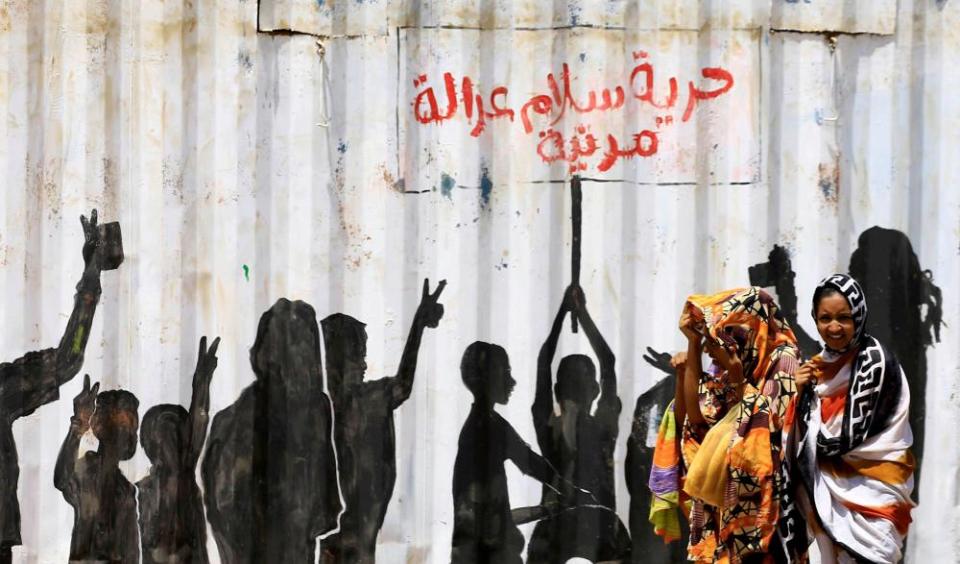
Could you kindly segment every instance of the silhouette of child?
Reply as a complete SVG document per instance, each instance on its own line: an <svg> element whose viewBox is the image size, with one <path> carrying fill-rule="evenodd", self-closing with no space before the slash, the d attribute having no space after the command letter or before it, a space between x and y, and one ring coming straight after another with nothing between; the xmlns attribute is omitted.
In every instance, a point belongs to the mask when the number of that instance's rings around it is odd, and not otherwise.
<svg viewBox="0 0 960 564"><path fill-rule="evenodd" d="M340 484L346 508L340 519L340 530L323 541L323 562L374 563L377 537L384 520L396 480L396 445L393 412L411 395L424 328L436 328L445 310L437 301L447 283L441 280L436 291L431 294L428 280L424 280L420 305L417 309L396 376L364 381L367 334L363 323L345 314L335 313L321 321L325 345L328 385L335 412L335 437Z"/></svg>
<svg viewBox="0 0 960 564"><path fill-rule="evenodd" d="M217 365L216 354L220 339L215 339L208 350L206 336L200 340L197 364L193 379L193 393L189 412L179 405L167 404L156 405L146 412L141 427L141 443L152 464L149 475L137 482L142 554L144 563L207 563L206 542L206 526L200 490L194 477L206 436L208 419L210 381Z"/></svg>
<svg viewBox="0 0 960 564"><path fill-rule="evenodd" d="M91 388L89 375L85 375L83 389L74 400L74 415L56 463L54 483L75 512L70 554L70 561L102 561L127 564L139 562L139 549L135 489L118 468L120 461L132 458L136 451L138 420L138 401L132 393L122 390L108 391L98 394L99 382ZM77 457L81 438L89 428L100 443L98 450Z"/></svg>
<svg viewBox="0 0 960 564"><path fill-rule="evenodd" d="M585 297L580 286L571 285L567 290L548 337L541 349L538 361L537 392L531 409L541 451L546 459L559 470L565 481L586 488L592 495L574 491L567 498L558 498L556 490L544 489L543 505L573 506L548 519L541 520L534 530L528 553L528 562L566 562L575 556L598 562L629 559L630 549L629 534L615 513L614 455L619 429L618 422L621 406L617 393L615 357L587 311ZM551 385L551 366L556 350L562 324L568 312L579 321L600 363L601 378L598 385L594 363L588 356L577 354L564 357L559 364L555 391L561 414L555 415ZM593 403L599 394L597 409L591 414ZM555 484L559 491L564 484Z"/></svg>
<svg viewBox="0 0 960 564"><path fill-rule="evenodd" d="M560 479L548 461L530 449L507 421L494 411L494 404L506 405L516 382L511 376L508 354L501 346L478 341L468 346L462 357L461 376L464 383L474 396L474 402L460 434L453 478L454 524L451 560L454 564L473 563L517 564L522 562L521 555L525 540L512 518L504 462L510 459L521 472L549 485Z"/></svg>

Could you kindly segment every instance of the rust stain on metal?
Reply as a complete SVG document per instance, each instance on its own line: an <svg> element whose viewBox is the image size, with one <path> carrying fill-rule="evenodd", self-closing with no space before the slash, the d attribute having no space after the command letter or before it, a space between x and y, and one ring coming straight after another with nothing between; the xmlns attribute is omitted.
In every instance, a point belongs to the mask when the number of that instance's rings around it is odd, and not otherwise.
<svg viewBox="0 0 960 564"><path fill-rule="evenodd" d="M383 162L378 165L378 171L385 185L392 190L402 193L404 192L404 184L401 179L399 182L393 174Z"/></svg>
<svg viewBox="0 0 960 564"><path fill-rule="evenodd" d="M11 29L10 22L10 16L8 7L4 5L0 7L0 33L9 33Z"/></svg>
<svg viewBox="0 0 960 564"><path fill-rule="evenodd" d="M116 33L119 31L119 23L116 18L112 17L109 8L103 3L98 3L92 9L85 12L83 21L71 22L67 23L68 26L75 25L78 27L83 26L82 31L89 35L105 35L111 32Z"/></svg>
<svg viewBox="0 0 960 564"><path fill-rule="evenodd" d="M421 564L429 561L430 550L426 547L418 546L414 546L409 549L407 553L407 564Z"/></svg>
<svg viewBox="0 0 960 564"><path fill-rule="evenodd" d="M837 157L834 162L829 164L824 163L818 164L818 186L826 202L836 206L839 200L840 174L839 157Z"/></svg>

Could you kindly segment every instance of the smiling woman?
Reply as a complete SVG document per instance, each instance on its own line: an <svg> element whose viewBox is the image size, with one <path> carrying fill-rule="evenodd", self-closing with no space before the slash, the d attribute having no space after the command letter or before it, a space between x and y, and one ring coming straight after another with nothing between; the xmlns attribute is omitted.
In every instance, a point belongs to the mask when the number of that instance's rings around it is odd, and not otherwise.
<svg viewBox="0 0 960 564"><path fill-rule="evenodd" d="M852 309L846 299L839 291L831 287L825 287L814 297L816 322L818 331L825 341L828 350L842 351L847 349L853 339L855 328Z"/></svg>
<svg viewBox="0 0 960 564"><path fill-rule="evenodd" d="M813 297L813 308L818 330L827 349L797 370L798 398L788 411L784 443L789 465L801 484L796 493L800 512L787 513L784 520L798 530L808 521L825 561L855 561L898 562L901 556L902 544L910 524L915 463L911 450L913 440L909 419L910 397L905 375L893 355L873 337L865 332L867 308L865 295L857 280L841 273L822 280Z"/></svg>

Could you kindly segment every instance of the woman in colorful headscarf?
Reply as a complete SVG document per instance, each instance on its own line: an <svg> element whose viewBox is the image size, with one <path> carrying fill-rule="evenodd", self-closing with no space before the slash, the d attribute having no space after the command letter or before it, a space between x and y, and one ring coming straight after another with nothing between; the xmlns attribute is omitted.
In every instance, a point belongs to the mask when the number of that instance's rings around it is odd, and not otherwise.
<svg viewBox="0 0 960 564"><path fill-rule="evenodd" d="M679 537L678 507L683 505L690 522L689 559L699 562L772 562L771 551L782 554L780 542L774 542L784 490L780 448L783 417L795 391L794 377L800 355L795 336L771 296L758 287L688 297L679 323L689 343L685 360L676 358L679 367L676 397L661 422L649 484L654 497L649 515L657 533L669 541ZM702 349L714 360L705 373L701 368Z"/></svg>
<svg viewBox="0 0 960 564"><path fill-rule="evenodd" d="M817 542L824 562L898 562L911 517L914 461L911 451L912 434L909 422L909 390L903 370L888 349L864 331L867 311L863 290L853 278L838 273L821 281L813 296L813 314L826 350L798 369L796 380L802 390L788 410L785 441L791 473L797 483L797 511L787 511L783 524L795 532L789 547L790 554L803 554L809 542L804 534L809 526Z"/></svg>

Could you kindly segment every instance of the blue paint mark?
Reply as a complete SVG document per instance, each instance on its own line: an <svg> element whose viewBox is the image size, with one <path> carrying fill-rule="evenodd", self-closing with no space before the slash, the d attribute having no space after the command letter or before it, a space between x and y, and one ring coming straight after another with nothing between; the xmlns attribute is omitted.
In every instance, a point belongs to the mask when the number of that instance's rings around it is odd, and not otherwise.
<svg viewBox="0 0 960 564"><path fill-rule="evenodd" d="M493 187L493 183L489 176L489 171L486 166L482 166L481 168L480 189L481 207L485 208L488 206Z"/></svg>
<svg viewBox="0 0 960 564"><path fill-rule="evenodd" d="M325 0L316 0L316 1L318 8L322 8L324 6L325 2Z"/></svg>
<svg viewBox="0 0 960 564"><path fill-rule="evenodd" d="M447 198L452 200L452 191L455 186L455 181L452 177L445 173L442 173L441 180L441 192L443 196Z"/></svg>
<svg viewBox="0 0 960 564"><path fill-rule="evenodd" d="M579 55L579 58L581 62L585 62L586 57L586 53L585 52L581 52Z"/></svg>
<svg viewBox="0 0 960 564"><path fill-rule="evenodd" d="M833 197L834 188L832 183L828 180L822 179L817 183L824 197L829 199Z"/></svg>
<svg viewBox="0 0 960 564"><path fill-rule="evenodd" d="M337 147L337 150L340 154L344 154L347 150L347 144L341 140Z"/></svg>
<svg viewBox="0 0 960 564"><path fill-rule="evenodd" d="M244 50L238 51L238 63L244 70L249 71L253 70L253 65L250 54Z"/></svg>
<svg viewBox="0 0 960 564"><path fill-rule="evenodd" d="M785 0L786 3L790 3L794 4L799 3L799 0ZM812 3L811 2L811 0L803 0L803 3L808 4Z"/></svg>
<svg viewBox="0 0 960 564"><path fill-rule="evenodd" d="M571 26L575 26L579 25L579 21L582 11L582 7L576 2L571 1L568 5L568 8L570 16L570 22Z"/></svg>

